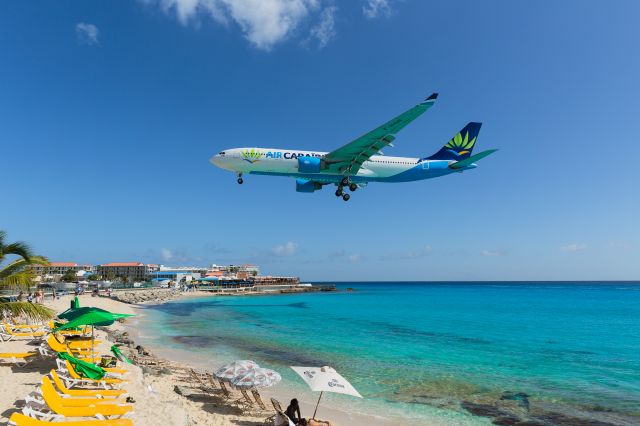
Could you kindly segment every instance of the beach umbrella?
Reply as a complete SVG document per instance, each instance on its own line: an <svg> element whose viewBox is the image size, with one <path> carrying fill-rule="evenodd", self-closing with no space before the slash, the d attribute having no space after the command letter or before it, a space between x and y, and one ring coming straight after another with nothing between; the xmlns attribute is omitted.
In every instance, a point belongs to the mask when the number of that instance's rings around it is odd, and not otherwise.
<svg viewBox="0 0 640 426"><path fill-rule="evenodd" d="M281 377L280 374L273 370L259 367L249 371L230 380L231 384L237 387L246 388L261 388L273 386L281 381Z"/></svg>
<svg viewBox="0 0 640 426"><path fill-rule="evenodd" d="M93 310L88 310L81 315L76 317L68 322L59 326L52 331L55 332L66 329L89 325L92 327L92 333L91 337L92 345L92 360L94 360L94 343L95 339L94 330L94 326L107 326L113 324L118 319L133 316L132 314L127 314L113 313L97 308L93 308ZM86 309L84 308L80 308L77 310Z"/></svg>
<svg viewBox="0 0 640 426"><path fill-rule="evenodd" d="M96 365L76 358L72 356L66 352L59 352L58 357L69 362L73 367L76 372L85 377L96 380L102 379L106 373L104 369Z"/></svg>
<svg viewBox="0 0 640 426"><path fill-rule="evenodd" d="M291 366L292 369L308 384L312 391L319 391L320 395L313 415L314 420L321 399L324 392L340 393L354 396L362 398L355 388L343 377L332 368L327 366L321 367L301 367Z"/></svg>
<svg viewBox="0 0 640 426"><path fill-rule="evenodd" d="M100 308L94 307L79 307L71 310L71 308L58 315L58 318L63 319L70 321L78 317L87 313L94 312L99 312L108 313L110 312Z"/></svg>
<svg viewBox="0 0 640 426"><path fill-rule="evenodd" d="M120 361L130 363L128 364L133 364L133 362L126 357L124 355L116 345L112 345L112 347L110 348L112 352Z"/></svg>
<svg viewBox="0 0 640 426"><path fill-rule="evenodd" d="M259 365L253 361L249 360L237 360L225 365L214 372L215 376L221 379L229 381L237 377L244 375L250 371L254 369L259 368Z"/></svg>

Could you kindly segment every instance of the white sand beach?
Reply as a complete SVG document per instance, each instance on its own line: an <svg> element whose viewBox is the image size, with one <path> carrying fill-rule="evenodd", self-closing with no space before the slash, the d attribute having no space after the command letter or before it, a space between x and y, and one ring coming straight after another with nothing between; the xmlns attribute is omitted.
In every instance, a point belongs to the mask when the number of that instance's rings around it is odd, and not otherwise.
<svg viewBox="0 0 640 426"><path fill-rule="evenodd" d="M273 412L269 398L276 397L284 407L294 395L289 395L276 386L261 392L268 410L264 412L243 413L240 409L214 394L204 392L195 384L188 372L191 366L169 360L160 360L160 365L141 367L120 362L118 366L128 369L130 382L125 388L135 400L132 418L135 425L144 426L171 425L262 425ZM36 389L44 375L57 366L54 357L38 357L23 368L8 364L0 364L0 408L0 424L5 424L12 413L21 410L25 396ZM353 425L355 426L400 424L396 421L377 417L350 413L322 406L322 418L330 420L337 426ZM112 312L138 314L142 311L131 305L106 298L85 295L79 297L81 306L95 306ZM36 351L39 342L16 341L0 342L1 352L27 352ZM44 303L58 312L62 312L69 307L71 297L67 296L57 300L48 300ZM103 341L99 346L99 353L107 354L112 343L104 331L96 330L96 339ZM302 416L308 416L312 413L314 401L301 401ZM115 322L110 330L123 330L128 326ZM186 398L175 392L176 386L185 391ZM197 297L204 294L192 293L188 297Z"/></svg>

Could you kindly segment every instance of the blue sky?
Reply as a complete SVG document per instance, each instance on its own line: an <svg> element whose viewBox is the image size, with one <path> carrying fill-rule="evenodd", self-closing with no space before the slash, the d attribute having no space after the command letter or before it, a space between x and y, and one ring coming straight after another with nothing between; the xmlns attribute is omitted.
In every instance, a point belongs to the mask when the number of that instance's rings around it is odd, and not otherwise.
<svg viewBox="0 0 640 426"><path fill-rule="evenodd" d="M12 239L26 240L50 260L88 262L127 261L161 262L168 265L254 262L267 274L297 274L306 280L396 279L417 280L640 279L640 239L636 132L640 108L638 2L476 1L361 0L346 2L326 0L151 0L143 1L67 1L1 2L0 7L0 160L5 188L0 223ZM474 171L434 180L403 184L373 184L355 194L348 203L338 200L328 188L313 194L296 193L292 179L247 176L243 186L236 185L234 175L210 166L207 158L222 149L239 146L285 147L329 151L372 129L435 91L441 94L436 106L400 133L389 155L423 156L433 153L468 121L483 121L477 149L500 148Z"/></svg>

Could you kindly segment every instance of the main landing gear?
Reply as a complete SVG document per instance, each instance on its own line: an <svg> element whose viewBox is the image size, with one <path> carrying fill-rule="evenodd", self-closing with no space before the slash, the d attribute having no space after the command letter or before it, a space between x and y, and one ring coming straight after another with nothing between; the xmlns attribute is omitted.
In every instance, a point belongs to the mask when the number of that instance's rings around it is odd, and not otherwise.
<svg viewBox="0 0 640 426"><path fill-rule="evenodd" d="M352 197L347 193L345 193L345 187L349 189L352 193L358 189L358 185L354 183L350 182L349 177L344 177L341 181L337 186L339 186L335 192L336 197L342 197L343 201L347 201Z"/></svg>
<svg viewBox="0 0 640 426"><path fill-rule="evenodd" d="M243 182L242 173L238 173L237 176L238 176L237 181L238 184L243 184Z"/></svg>

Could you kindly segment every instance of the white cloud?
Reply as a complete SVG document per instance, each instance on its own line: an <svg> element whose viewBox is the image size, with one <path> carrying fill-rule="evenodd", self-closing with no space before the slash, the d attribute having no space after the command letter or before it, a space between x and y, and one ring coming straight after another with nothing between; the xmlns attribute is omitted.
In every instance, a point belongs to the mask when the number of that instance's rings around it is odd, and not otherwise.
<svg viewBox="0 0 640 426"><path fill-rule="evenodd" d="M574 244L569 244L561 247L561 250L567 252L575 252L584 250L588 247L587 246L586 244L572 243Z"/></svg>
<svg viewBox="0 0 640 426"><path fill-rule="evenodd" d="M163 261L170 261L174 257L172 252L169 249L163 248L161 250L161 257Z"/></svg>
<svg viewBox="0 0 640 426"><path fill-rule="evenodd" d="M503 252L499 250L482 250L481 253L482 256L488 257L492 257L499 256L503 255Z"/></svg>
<svg viewBox="0 0 640 426"><path fill-rule="evenodd" d="M391 4L391 0L366 0L365 4L362 9L365 17L369 19L373 19L383 15L387 16L391 15L392 11Z"/></svg>
<svg viewBox="0 0 640 426"><path fill-rule="evenodd" d="M99 43L98 39L99 35L99 30L95 25L81 22L76 24L75 29L78 40L81 44L91 45L95 45Z"/></svg>
<svg viewBox="0 0 640 426"><path fill-rule="evenodd" d="M282 245L276 245L271 249L271 253L276 256L292 256L296 254L298 250L298 244L294 242L290 241Z"/></svg>
<svg viewBox="0 0 640 426"><path fill-rule="evenodd" d="M231 21L236 23L241 29L247 39L258 49L269 50L276 44L284 40L291 35L304 19L314 12L319 10L321 0L141 0L146 3L157 4L167 13L174 12L181 23L185 25L198 20L199 15L209 16L219 23L227 24Z"/></svg>
<svg viewBox="0 0 640 426"><path fill-rule="evenodd" d="M328 6L321 12L319 23L311 28L310 33L310 39L312 38L317 40L319 49L324 47L336 36L335 23L335 14L338 8L334 6Z"/></svg>

